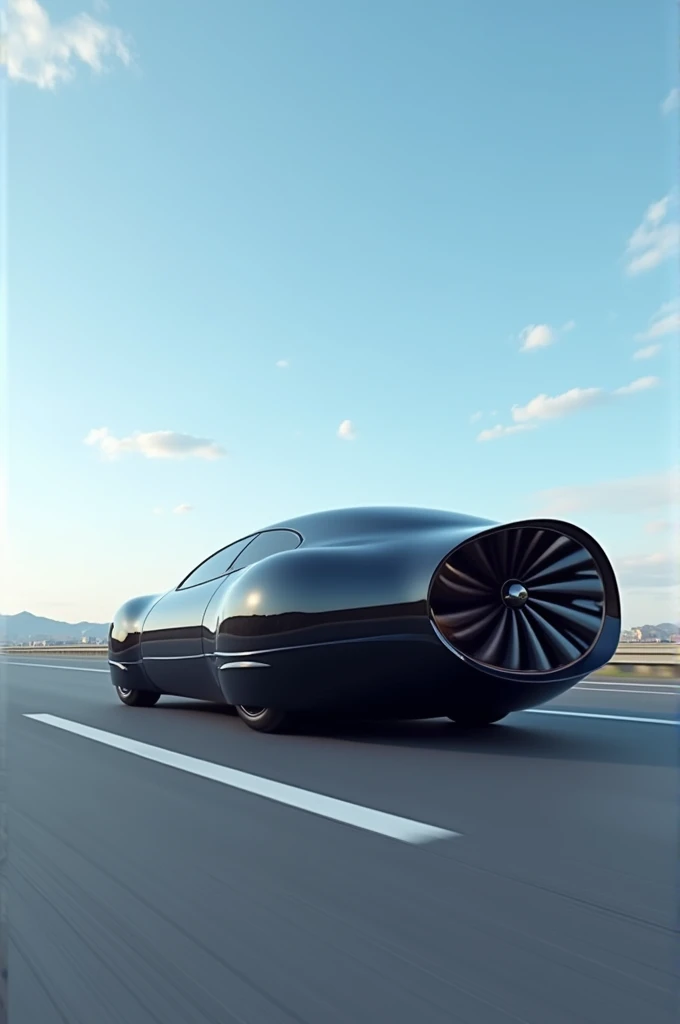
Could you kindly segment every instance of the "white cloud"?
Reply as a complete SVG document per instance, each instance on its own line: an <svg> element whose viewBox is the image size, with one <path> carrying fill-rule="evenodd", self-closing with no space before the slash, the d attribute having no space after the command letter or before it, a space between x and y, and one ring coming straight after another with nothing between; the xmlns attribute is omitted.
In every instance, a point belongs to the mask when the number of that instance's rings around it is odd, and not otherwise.
<svg viewBox="0 0 680 1024"><path fill-rule="evenodd" d="M194 506L187 504L180 504L173 509L173 514L185 514L193 510Z"/></svg>
<svg viewBox="0 0 680 1024"><path fill-rule="evenodd" d="M541 394L532 399L524 406L514 405L511 410L511 415L515 424L526 426L536 426L539 422L561 418L572 414L582 409L609 401L618 396L625 396L652 388L659 383L659 378L649 376L639 378L629 384L609 392L601 388L573 388L556 396ZM517 431L513 428L498 425L490 430L484 431L477 437L478 441L492 440Z"/></svg>
<svg viewBox="0 0 680 1024"><path fill-rule="evenodd" d="M534 424L519 424L508 426L498 424L493 427L483 430L477 435L477 441L483 442L497 439L501 437L523 431L529 429L533 429Z"/></svg>
<svg viewBox="0 0 680 1024"><path fill-rule="evenodd" d="M636 350L633 355L633 359L637 360L650 358L657 354L661 349L661 345L657 343L642 347Z"/></svg>
<svg viewBox="0 0 680 1024"><path fill-rule="evenodd" d="M289 367L290 363L287 359L281 359L276 362L276 364L277 368L281 369L285 369Z"/></svg>
<svg viewBox="0 0 680 1024"><path fill-rule="evenodd" d="M153 510L153 514L156 515L163 515L165 510L161 507L155 507Z"/></svg>
<svg viewBox="0 0 680 1024"><path fill-rule="evenodd" d="M348 419L341 422L337 432L338 437L344 440L355 440L358 436L352 422Z"/></svg>
<svg viewBox="0 0 680 1024"><path fill-rule="evenodd" d="M661 104L661 109L663 114L666 115L674 111L680 107L680 88L674 86L670 91Z"/></svg>
<svg viewBox="0 0 680 1024"><path fill-rule="evenodd" d="M680 299L675 299L662 305L651 317L649 326L646 331L635 336L639 340L650 340L670 334L680 333Z"/></svg>
<svg viewBox="0 0 680 1024"><path fill-rule="evenodd" d="M470 418L470 423L474 423L479 421L483 416L483 412L481 411L476 411Z"/></svg>
<svg viewBox="0 0 680 1024"><path fill-rule="evenodd" d="M674 256L680 251L680 223L676 220L666 220L672 205L676 205L670 194L648 207L641 223L632 234L627 244L627 273L634 275L652 269L665 260Z"/></svg>
<svg viewBox="0 0 680 1024"><path fill-rule="evenodd" d="M556 339L555 333L549 325L545 324L534 325L532 324L524 328L520 333L519 339L521 343L520 347L520 351L524 352L546 347L552 344Z"/></svg>
<svg viewBox="0 0 680 1024"><path fill-rule="evenodd" d="M612 393L615 395L627 395L636 393L650 389L657 386L660 382L658 377L649 376L639 378L627 385L618 388Z"/></svg>
<svg viewBox="0 0 680 1024"><path fill-rule="evenodd" d="M536 420L545 420L559 418L601 401L607 395L602 388L580 388L576 387L554 397L543 394L537 396L531 400L524 406L514 405L511 411L513 420L518 423L524 423Z"/></svg>
<svg viewBox="0 0 680 1024"><path fill-rule="evenodd" d="M119 28L101 22L85 12L53 24L45 8L36 0L9 0L6 37L3 43L2 62L6 64L10 79L31 83L42 89L54 89L58 83L71 80L75 76L77 62L87 65L94 73L103 73L106 59L112 57L129 66L132 56L124 35Z"/></svg>
<svg viewBox="0 0 680 1024"><path fill-rule="evenodd" d="M84 440L86 444L98 447L106 458L114 459L123 454L132 453L140 454L148 458L166 459L199 458L213 460L226 454L224 450L212 440L172 431L158 431L146 433L138 432L128 437L117 438L111 434L107 427L92 429Z"/></svg>
<svg viewBox="0 0 680 1024"><path fill-rule="evenodd" d="M528 325L519 333L520 349L521 353L547 347L553 344L557 341L560 334L568 333L574 329L576 325L575 320L569 320L558 329L554 328L549 324Z"/></svg>
<svg viewBox="0 0 680 1024"><path fill-rule="evenodd" d="M621 587L647 587L672 586L678 583L680 579L677 559L672 552L657 551L649 554L628 556L612 560Z"/></svg>
<svg viewBox="0 0 680 1024"><path fill-rule="evenodd" d="M535 496L540 515L558 515L591 512L636 513L642 511L667 509L673 505L680 505L680 468L674 468L664 472L612 480L586 485L571 485L545 490Z"/></svg>

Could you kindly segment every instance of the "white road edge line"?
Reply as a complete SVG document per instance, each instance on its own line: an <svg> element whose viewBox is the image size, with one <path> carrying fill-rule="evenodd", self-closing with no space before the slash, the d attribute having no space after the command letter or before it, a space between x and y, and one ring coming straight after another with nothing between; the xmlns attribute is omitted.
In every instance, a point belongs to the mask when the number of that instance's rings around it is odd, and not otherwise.
<svg viewBox="0 0 680 1024"><path fill-rule="evenodd" d="M585 712L536 708L531 708L519 713L532 713L548 715L585 718L600 719L618 721L676 726L680 723L673 719L660 719L656 718Z"/></svg>
<svg viewBox="0 0 680 1024"><path fill-rule="evenodd" d="M645 689L620 689L612 687L596 687L581 687L580 691L591 692L624 693L627 694L651 696L660 696L676 698L680 695L679 691L672 691L658 690L650 687Z"/></svg>
<svg viewBox="0 0 680 1024"><path fill-rule="evenodd" d="M75 671L105 673L109 673L109 668L103 668L83 666L64 665L60 664L32 663L23 661L18 662L10 661L0 662L0 667L2 664L11 665L18 665L30 667L48 668Z"/></svg>
<svg viewBox="0 0 680 1024"><path fill-rule="evenodd" d="M578 690L594 686L601 688L627 688L639 686L647 688L656 688L660 687L678 689L680 684L676 683L663 683L662 681L638 679L633 682L607 682L600 680L590 679L576 685L573 689Z"/></svg>
<svg viewBox="0 0 680 1024"><path fill-rule="evenodd" d="M460 833L412 820L317 793L172 751L48 714L24 714L30 719L146 759L314 814L412 844L422 844L435 840L459 837Z"/></svg>

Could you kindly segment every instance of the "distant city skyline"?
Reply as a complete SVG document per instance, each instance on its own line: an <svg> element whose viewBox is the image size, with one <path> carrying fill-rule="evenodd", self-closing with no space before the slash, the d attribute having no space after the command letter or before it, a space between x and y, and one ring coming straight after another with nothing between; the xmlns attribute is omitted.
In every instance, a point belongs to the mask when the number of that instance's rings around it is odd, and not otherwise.
<svg viewBox="0 0 680 1024"><path fill-rule="evenodd" d="M28 609L55 618L106 620L129 595L166 591L208 554L242 535L299 513L352 505L397 504L446 508L503 521L544 515L576 521L598 539L617 567L626 624L680 619L680 358L678 110L675 7L638 0L542 4L398 3L194 5L177 19L135 0L10 3L5 91L12 126L8 146L8 393L0 398L9 418L7 532L0 605L6 614Z"/></svg>

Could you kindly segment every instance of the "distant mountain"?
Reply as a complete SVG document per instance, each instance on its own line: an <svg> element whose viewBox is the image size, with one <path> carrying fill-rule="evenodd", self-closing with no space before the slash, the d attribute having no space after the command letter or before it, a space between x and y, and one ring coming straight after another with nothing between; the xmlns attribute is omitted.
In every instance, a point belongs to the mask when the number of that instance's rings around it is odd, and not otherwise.
<svg viewBox="0 0 680 1024"><path fill-rule="evenodd" d="M9 643L24 643L30 640L43 640L80 642L82 636L107 639L109 623L94 623L83 621L76 623L68 623L34 615L25 611L14 615L0 615L0 640Z"/></svg>
<svg viewBox="0 0 680 1024"><path fill-rule="evenodd" d="M656 625L644 624L646 625L635 627L641 630L643 640L653 640L658 639L663 642L667 642L671 636L680 633L680 624L668 622L664 622Z"/></svg>

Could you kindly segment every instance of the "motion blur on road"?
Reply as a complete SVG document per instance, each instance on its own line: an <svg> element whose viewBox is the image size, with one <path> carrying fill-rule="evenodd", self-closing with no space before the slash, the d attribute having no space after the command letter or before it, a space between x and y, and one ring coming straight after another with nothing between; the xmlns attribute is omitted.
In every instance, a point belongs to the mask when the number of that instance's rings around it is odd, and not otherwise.
<svg viewBox="0 0 680 1024"><path fill-rule="evenodd" d="M116 700L103 659L13 659L0 667L9 702L10 817L9 892L11 918L9 1011L12 1024L260 1024L509 1024L670 1024L677 1019L676 869L677 847L677 682L589 679L539 713L520 713L487 730L465 731L444 720L395 723L316 723L297 735L259 735L220 707L166 698L154 709L127 709ZM412 844L185 771L192 757L272 781L448 830L449 837ZM84 726L180 755L174 767L77 733ZM26 715L53 715L76 728L72 733Z"/></svg>

